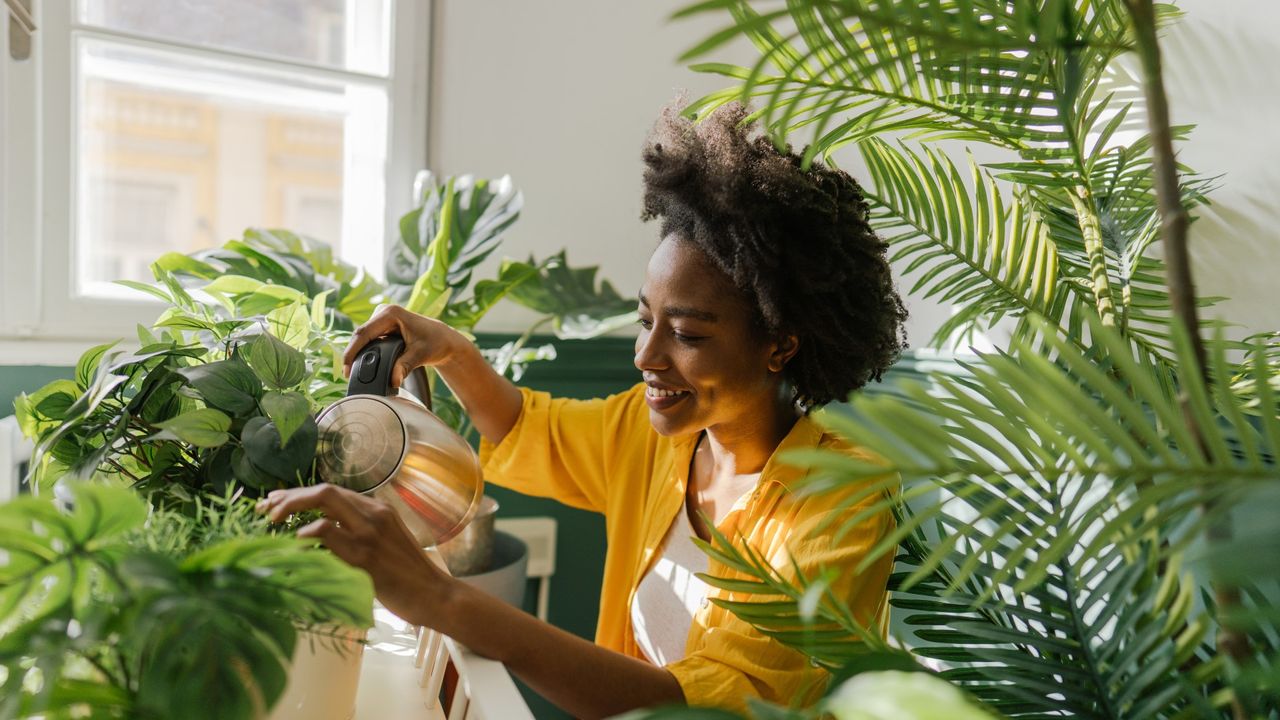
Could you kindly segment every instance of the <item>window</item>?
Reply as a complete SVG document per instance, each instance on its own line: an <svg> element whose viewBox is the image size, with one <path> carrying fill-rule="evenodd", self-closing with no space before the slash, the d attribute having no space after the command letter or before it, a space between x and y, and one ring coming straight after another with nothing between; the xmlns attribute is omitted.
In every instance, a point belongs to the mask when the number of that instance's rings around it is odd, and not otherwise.
<svg viewBox="0 0 1280 720"><path fill-rule="evenodd" d="M149 263L165 251L189 252L218 245L250 226L282 226L329 241L343 258L378 273L391 221L409 208L412 176L425 163L428 3L411 0L225 0L203 3L157 3L152 0L34 0L32 14L36 28L27 60L6 48L0 80L4 214L0 242L0 363L15 362L16 339L83 341L133 336L133 325L155 317L152 300L112 283L116 279L150 280ZM73 355L46 359L50 363L70 362Z"/></svg>

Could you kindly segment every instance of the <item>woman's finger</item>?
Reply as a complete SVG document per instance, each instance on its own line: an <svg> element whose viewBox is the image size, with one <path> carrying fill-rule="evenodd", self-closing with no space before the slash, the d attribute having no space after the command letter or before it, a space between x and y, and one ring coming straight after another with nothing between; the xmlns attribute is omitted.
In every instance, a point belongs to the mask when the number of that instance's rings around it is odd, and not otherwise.
<svg viewBox="0 0 1280 720"><path fill-rule="evenodd" d="M353 331L352 338L343 355L344 371L348 376L351 367L360 351L371 341L393 331L399 331L403 337L404 329L401 320L402 308L394 306L388 306L377 312L365 323Z"/></svg>
<svg viewBox="0 0 1280 720"><path fill-rule="evenodd" d="M323 518L312 522L297 531L297 536L301 538L310 538L317 539L327 548L346 563L364 569L363 562L369 555L363 550L361 544L354 539L347 530L336 522L328 518Z"/></svg>
<svg viewBox="0 0 1280 720"><path fill-rule="evenodd" d="M423 364L424 354L421 343L408 344L393 366L390 381L392 388L400 388L407 376L417 367Z"/></svg>
<svg viewBox="0 0 1280 720"><path fill-rule="evenodd" d="M362 505L369 500L351 490L325 483L308 487L272 491L258 506L259 512L265 512L273 522L280 522L291 514L308 510L320 510L329 518L343 525L350 531L359 532L367 528L369 524Z"/></svg>

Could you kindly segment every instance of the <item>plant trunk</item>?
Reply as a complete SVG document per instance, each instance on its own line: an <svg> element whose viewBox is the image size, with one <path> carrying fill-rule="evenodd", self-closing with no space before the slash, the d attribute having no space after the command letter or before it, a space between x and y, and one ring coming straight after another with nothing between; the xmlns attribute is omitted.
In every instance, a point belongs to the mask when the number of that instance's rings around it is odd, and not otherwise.
<svg viewBox="0 0 1280 720"><path fill-rule="evenodd" d="M1167 282L1174 316L1187 336L1200 372L1200 381L1209 389L1210 379L1205 348L1201 337L1187 244L1188 214L1181 202L1167 100L1164 88L1154 9L1152 0L1124 0L1133 20L1143 72L1143 81L1154 156L1155 184L1161 221L1161 238L1164 245ZM1247 636L1234 628L1223 626L1217 638L1218 649L1238 666L1248 665L1252 654ZM1215 584L1214 590L1219 618L1228 615L1242 604L1238 588ZM1180 399L1188 426L1205 457L1210 458L1210 449L1205 445L1199 425L1190 409L1187 393L1183 390ZM1210 543L1220 543L1231 539L1229 524L1216 521L1207 534ZM1233 716L1244 719L1247 715L1238 698L1233 701Z"/></svg>

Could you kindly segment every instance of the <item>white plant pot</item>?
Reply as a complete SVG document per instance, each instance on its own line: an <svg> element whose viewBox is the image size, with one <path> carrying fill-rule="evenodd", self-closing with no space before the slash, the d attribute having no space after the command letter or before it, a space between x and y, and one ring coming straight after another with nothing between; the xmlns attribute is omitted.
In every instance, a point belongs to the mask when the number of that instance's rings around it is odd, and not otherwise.
<svg viewBox="0 0 1280 720"><path fill-rule="evenodd" d="M350 720L354 715L363 654L365 633L359 630L333 631L332 636L306 632L299 633L288 675L288 681L283 695L270 714L267 720Z"/></svg>

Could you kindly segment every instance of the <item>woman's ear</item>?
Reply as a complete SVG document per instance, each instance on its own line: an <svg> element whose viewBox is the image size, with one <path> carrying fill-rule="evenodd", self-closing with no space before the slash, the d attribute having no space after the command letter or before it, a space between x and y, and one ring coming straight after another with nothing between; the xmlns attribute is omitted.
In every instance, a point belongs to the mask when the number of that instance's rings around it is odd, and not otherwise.
<svg viewBox="0 0 1280 720"><path fill-rule="evenodd" d="M799 341L797 335L783 335L775 342L768 361L768 369L773 373L781 372L787 364L799 349Z"/></svg>

